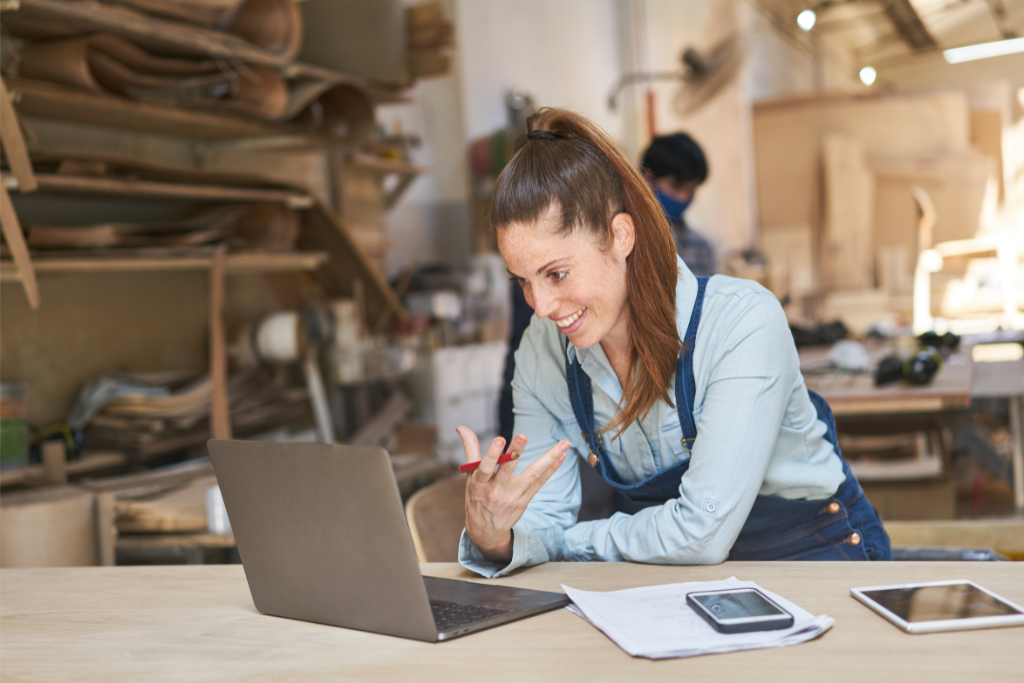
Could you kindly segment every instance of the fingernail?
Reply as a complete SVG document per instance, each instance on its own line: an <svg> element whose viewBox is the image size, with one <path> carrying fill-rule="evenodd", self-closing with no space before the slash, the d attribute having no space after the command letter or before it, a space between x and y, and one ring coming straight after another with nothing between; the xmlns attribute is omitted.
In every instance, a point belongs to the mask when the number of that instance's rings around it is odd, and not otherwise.
<svg viewBox="0 0 1024 683"><path fill-rule="evenodd" d="M526 436L522 434L518 435L515 440L517 443L521 443L526 441Z"/></svg>
<svg viewBox="0 0 1024 683"><path fill-rule="evenodd" d="M496 445L502 445L504 444L504 440L502 437L498 437L494 440L493 444Z"/></svg>
<svg viewBox="0 0 1024 683"><path fill-rule="evenodd" d="M559 463L564 462L567 456L567 452L563 452L559 457Z"/></svg>
<svg viewBox="0 0 1024 683"><path fill-rule="evenodd" d="M559 444L559 448L564 452L568 450L570 446L569 442L565 441L561 441Z"/></svg>

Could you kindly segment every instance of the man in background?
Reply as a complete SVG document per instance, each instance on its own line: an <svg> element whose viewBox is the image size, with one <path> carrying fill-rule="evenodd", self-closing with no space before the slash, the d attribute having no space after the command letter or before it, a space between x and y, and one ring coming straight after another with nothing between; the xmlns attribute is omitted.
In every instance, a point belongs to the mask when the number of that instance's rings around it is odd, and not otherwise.
<svg viewBox="0 0 1024 683"><path fill-rule="evenodd" d="M678 254L696 276L710 276L717 272L714 248L710 242L687 225L684 215L692 201L698 187L708 178L708 167L705 155L699 145L686 133L676 133L655 138L644 154L642 162L643 175L659 200L672 227Z"/></svg>

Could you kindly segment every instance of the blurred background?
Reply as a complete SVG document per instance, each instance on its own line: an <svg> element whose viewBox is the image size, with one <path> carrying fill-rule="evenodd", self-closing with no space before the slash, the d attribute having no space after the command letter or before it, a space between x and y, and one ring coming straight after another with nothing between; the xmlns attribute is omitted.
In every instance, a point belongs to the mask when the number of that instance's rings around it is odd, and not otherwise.
<svg viewBox="0 0 1024 683"><path fill-rule="evenodd" d="M683 257L693 270L756 280L780 298L790 322L807 385L827 397L839 421L841 447L887 525L900 559L1024 559L1024 276L1024 0L304 0L0 0L2 178L0 566L231 562L239 560L204 443L211 437L339 443L388 448L421 560L453 560L462 521L462 447L453 427L465 423L483 438L510 432L512 354L532 313L511 285L490 231L488 210L495 179L525 138L525 118L543 106L568 107L603 126L659 192ZM616 502L586 470L583 520L611 514Z"/></svg>

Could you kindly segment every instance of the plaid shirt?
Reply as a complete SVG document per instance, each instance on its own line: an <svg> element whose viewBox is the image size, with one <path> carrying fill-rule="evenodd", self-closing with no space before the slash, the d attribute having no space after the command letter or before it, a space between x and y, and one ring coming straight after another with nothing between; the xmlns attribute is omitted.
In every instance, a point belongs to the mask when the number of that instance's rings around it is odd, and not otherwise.
<svg viewBox="0 0 1024 683"><path fill-rule="evenodd" d="M715 251L711 242L692 229L682 219L677 221L670 221L678 254L683 260L695 276L709 276L717 273Z"/></svg>

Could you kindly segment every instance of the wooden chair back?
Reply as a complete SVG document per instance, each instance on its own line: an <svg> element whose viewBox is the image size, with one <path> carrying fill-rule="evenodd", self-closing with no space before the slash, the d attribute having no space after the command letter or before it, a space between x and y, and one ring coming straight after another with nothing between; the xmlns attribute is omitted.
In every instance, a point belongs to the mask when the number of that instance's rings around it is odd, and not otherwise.
<svg viewBox="0 0 1024 683"><path fill-rule="evenodd" d="M465 502L466 476L460 474L435 483L418 491L409 498L406 504L406 515L419 562L458 562L458 552L461 533L465 525Z"/></svg>

